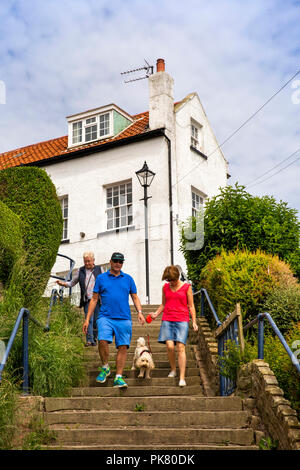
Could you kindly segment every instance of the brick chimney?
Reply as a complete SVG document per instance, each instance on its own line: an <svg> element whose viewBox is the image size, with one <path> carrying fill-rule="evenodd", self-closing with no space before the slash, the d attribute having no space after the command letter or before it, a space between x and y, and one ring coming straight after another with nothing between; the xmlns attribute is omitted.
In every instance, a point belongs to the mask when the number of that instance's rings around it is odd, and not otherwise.
<svg viewBox="0 0 300 470"><path fill-rule="evenodd" d="M174 105L173 90L174 80L165 70L165 63L164 59L157 59L156 69L156 73L152 74L149 78L149 126L151 130L161 128L165 128L168 132L173 133L174 125Z"/></svg>

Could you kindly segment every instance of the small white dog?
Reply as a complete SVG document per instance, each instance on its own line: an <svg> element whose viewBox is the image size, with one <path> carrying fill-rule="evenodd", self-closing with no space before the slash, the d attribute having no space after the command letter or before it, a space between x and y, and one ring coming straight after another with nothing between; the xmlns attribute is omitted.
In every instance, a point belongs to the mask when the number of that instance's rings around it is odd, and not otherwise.
<svg viewBox="0 0 300 470"><path fill-rule="evenodd" d="M151 352L149 350L146 345L144 337L137 338L137 346L135 350L133 361L132 369L139 369L140 371L138 377L142 379L145 375L145 378L150 378L150 371L155 368L155 367Z"/></svg>

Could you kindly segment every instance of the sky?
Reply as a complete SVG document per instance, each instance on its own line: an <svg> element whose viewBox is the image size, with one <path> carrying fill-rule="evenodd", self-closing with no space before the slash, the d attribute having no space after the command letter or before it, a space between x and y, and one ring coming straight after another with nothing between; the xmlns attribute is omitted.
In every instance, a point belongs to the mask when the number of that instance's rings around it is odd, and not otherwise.
<svg viewBox="0 0 300 470"><path fill-rule="evenodd" d="M122 0L1 0L0 7L0 153L67 134L66 116L113 102L132 115L148 110L148 85L146 79L126 84L122 72L144 66L146 61L155 67L157 58L165 58L166 70L174 79L174 101L182 100L190 92L197 92L219 144L229 164L229 184L242 183L251 194L260 196L269 195L285 202L300 213L300 71L300 1L257 0Z"/></svg>

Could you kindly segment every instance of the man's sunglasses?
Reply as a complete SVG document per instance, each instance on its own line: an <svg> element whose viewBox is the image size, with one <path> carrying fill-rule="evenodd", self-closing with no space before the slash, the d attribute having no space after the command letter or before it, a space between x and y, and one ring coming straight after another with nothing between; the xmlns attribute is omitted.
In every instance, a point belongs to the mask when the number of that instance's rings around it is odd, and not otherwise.
<svg viewBox="0 0 300 470"><path fill-rule="evenodd" d="M115 263L123 264L124 261L112 259L111 261L113 261Z"/></svg>

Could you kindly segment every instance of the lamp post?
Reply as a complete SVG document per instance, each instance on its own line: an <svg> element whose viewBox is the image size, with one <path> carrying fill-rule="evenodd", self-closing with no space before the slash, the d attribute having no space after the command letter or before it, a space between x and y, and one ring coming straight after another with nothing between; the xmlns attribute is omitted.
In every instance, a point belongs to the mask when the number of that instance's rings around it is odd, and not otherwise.
<svg viewBox="0 0 300 470"><path fill-rule="evenodd" d="M140 170L136 172L137 177L141 185L144 189L144 198L140 199L144 201L144 206L145 228L145 254L146 276L146 303L148 304L150 303L149 282L149 257L148 234L148 206L147 202L150 197L148 197L147 192L148 186L149 188L151 184L155 175L155 173L150 170L147 165L146 160L143 166Z"/></svg>

